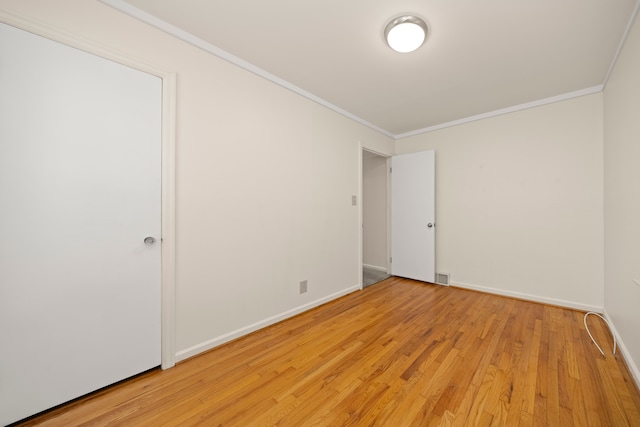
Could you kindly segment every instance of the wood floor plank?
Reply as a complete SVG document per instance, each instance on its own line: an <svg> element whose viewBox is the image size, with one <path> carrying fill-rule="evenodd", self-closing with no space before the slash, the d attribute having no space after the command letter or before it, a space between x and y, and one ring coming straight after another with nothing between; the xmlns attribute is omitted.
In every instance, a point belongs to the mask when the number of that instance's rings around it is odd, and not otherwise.
<svg viewBox="0 0 640 427"><path fill-rule="evenodd" d="M620 354L613 356L610 332L601 320L589 318L589 325L607 357L601 355L590 340L582 322L583 312L394 277L192 358L167 371L153 371L108 388L18 424L22 426L219 426L492 426L640 426L640 394Z"/></svg>

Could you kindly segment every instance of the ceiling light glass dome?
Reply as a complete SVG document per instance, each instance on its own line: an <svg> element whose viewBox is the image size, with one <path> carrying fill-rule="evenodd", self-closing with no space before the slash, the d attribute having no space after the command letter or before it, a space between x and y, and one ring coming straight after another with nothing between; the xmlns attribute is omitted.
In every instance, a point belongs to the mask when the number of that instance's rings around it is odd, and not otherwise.
<svg viewBox="0 0 640 427"><path fill-rule="evenodd" d="M390 21L385 28L384 34L387 42L390 47L397 52L406 53L411 52L419 48L424 42L428 33L428 28L426 22L421 18L411 15L403 15Z"/></svg>

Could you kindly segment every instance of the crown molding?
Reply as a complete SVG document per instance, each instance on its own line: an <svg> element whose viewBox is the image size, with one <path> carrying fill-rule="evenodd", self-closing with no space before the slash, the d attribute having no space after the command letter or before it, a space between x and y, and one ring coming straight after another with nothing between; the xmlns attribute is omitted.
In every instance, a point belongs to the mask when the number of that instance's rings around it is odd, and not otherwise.
<svg viewBox="0 0 640 427"><path fill-rule="evenodd" d="M419 129L404 133L395 134L374 124L319 97L255 65L160 19L142 10L135 7L123 0L98 0L103 3L133 18L148 24L183 41L214 55L219 58L224 60L308 99L354 121L397 141L410 137L472 122L549 104L596 93L603 91L629 33L640 8L640 0L637 3L622 40L610 67L603 84L563 94L513 106Z"/></svg>
<svg viewBox="0 0 640 427"><path fill-rule="evenodd" d="M146 23L181 40L216 56L239 67L300 95L335 112L384 135L394 139L395 135L305 90L259 67L189 33L131 5L123 0L99 0L100 2L136 19Z"/></svg>
<svg viewBox="0 0 640 427"><path fill-rule="evenodd" d="M442 129L460 125L472 122L528 109L563 101L600 92L603 90L603 85L599 85L559 95L517 105L485 113L480 114L448 122L405 133L395 135L396 141L409 137Z"/></svg>
<svg viewBox="0 0 640 427"><path fill-rule="evenodd" d="M640 11L640 0L638 0L631 16L619 45L611 63L604 80L603 88L606 88L607 84L612 73L626 41L631 31L637 16Z"/></svg>

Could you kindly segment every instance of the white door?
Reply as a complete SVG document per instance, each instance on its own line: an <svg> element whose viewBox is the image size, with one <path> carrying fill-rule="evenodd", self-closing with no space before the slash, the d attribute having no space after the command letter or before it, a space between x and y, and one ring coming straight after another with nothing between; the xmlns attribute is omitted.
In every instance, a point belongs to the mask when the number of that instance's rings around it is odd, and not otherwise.
<svg viewBox="0 0 640 427"><path fill-rule="evenodd" d="M5 425L154 367L160 365L160 285L161 79L0 23L0 425ZM157 242L145 244L145 237L155 238Z"/></svg>
<svg viewBox="0 0 640 427"><path fill-rule="evenodd" d="M392 171L391 175L392 189L392 210L391 214L392 254L391 270L393 275L433 283L435 279L435 158L434 151L419 152L392 157Z"/></svg>

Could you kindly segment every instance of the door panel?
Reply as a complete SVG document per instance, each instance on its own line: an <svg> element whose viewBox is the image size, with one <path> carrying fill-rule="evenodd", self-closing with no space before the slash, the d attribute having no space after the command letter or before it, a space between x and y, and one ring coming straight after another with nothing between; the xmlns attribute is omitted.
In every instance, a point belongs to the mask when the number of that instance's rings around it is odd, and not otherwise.
<svg viewBox="0 0 640 427"><path fill-rule="evenodd" d="M160 269L161 95L161 79L0 23L0 195L2 215L0 222L0 334L3 350L0 354L0 424L10 423L159 365L160 361ZM146 245L143 240L148 236L156 237L156 245Z"/></svg>
<svg viewBox="0 0 640 427"><path fill-rule="evenodd" d="M392 186L392 265L392 274L394 275L433 283L435 277L435 151L420 152L396 156L392 157L392 172L391 176Z"/></svg>

